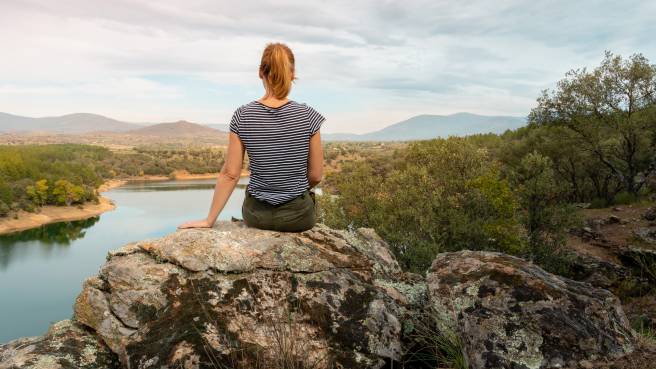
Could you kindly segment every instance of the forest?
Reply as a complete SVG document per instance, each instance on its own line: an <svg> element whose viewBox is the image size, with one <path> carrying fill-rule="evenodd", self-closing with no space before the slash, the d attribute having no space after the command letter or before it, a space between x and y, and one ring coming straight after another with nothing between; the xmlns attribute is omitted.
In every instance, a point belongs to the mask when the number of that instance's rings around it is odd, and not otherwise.
<svg viewBox="0 0 656 369"><path fill-rule="evenodd" d="M168 175L177 170L185 170L193 174L218 172L223 165L224 153L221 149L174 148L145 147L119 151L112 151L104 147L87 145L69 144L58 144L54 145L30 145L0 146L0 217L9 215L17 210L36 211L43 205L68 205L81 204L88 201L97 201L98 197L97 188L107 179L151 175Z"/></svg>
<svg viewBox="0 0 656 369"><path fill-rule="evenodd" d="M322 221L335 228L372 227L389 243L406 269L418 272L425 271L437 253L465 249L494 250L524 257L534 261L550 271L563 275L571 274L572 257L563 247L568 230L580 222L576 209L597 208L653 200L656 187L656 67L640 54L626 58L608 52L600 65L592 70L571 70L552 90L544 91L529 115L526 127L499 135L492 134L414 142L395 149L392 155L370 151L364 160L342 162L340 171L327 176L324 184L326 195L320 199Z"/></svg>

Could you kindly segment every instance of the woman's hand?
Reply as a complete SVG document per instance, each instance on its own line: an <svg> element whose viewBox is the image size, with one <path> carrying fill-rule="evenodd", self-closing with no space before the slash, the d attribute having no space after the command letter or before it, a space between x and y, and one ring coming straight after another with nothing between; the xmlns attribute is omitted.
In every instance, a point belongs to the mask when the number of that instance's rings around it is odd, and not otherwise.
<svg viewBox="0 0 656 369"><path fill-rule="evenodd" d="M207 219L203 219L203 220L192 221L186 222L182 224L177 227L178 229L199 228L211 228L213 225Z"/></svg>

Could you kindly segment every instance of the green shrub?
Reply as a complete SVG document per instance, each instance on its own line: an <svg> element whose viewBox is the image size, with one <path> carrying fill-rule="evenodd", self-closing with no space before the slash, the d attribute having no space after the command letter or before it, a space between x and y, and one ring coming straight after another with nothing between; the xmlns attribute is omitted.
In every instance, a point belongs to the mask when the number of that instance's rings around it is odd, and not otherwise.
<svg viewBox="0 0 656 369"><path fill-rule="evenodd" d="M393 160L374 160L346 164L340 174L329 177L330 187L335 188L337 196L323 204L322 217L329 226L373 227L390 244L401 264L407 269L419 272L427 268L438 252L466 249L495 250L518 254L524 248L521 238L521 228L516 214L517 203L507 181L502 179L497 164L489 158L487 150L478 148L462 138L449 138L412 143Z"/></svg>
<svg viewBox="0 0 656 369"><path fill-rule="evenodd" d="M3 200L0 200L0 217L7 217L9 214L11 209L10 208Z"/></svg>
<svg viewBox="0 0 656 369"><path fill-rule="evenodd" d="M638 200L637 196L625 191L619 193L614 197L613 204L618 205L627 205L635 202Z"/></svg>

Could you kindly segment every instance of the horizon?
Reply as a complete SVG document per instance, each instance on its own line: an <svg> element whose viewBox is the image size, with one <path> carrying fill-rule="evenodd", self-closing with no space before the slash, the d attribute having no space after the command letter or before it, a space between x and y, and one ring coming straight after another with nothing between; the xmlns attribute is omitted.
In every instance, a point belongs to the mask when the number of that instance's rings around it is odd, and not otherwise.
<svg viewBox="0 0 656 369"><path fill-rule="evenodd" d="M78 115L91 115L105 118L115 120L122 123L126 123L138 125L145 127L162 124L168 124L185 122L206 126L226 125L229 123L203 122L193 121L186 119L182 119L174 121L170 121L156 122L152 121L148 122L137 122L123 121L107 115L88 112L76 112L55 116L27 116L19 115L3 111L0 111L0 114L5 114L23 118L38 119L59 118ZM325 134L332 135L338 135L342 134L351 135L361 135L375 132L416 118L429 116L432 117L449 117L461 115L470 115L482 117L496 117L522 119L526 119L528 116L516 116L486 115L467 112L456 112L449 114L417 114L398 121L392 122L381 126L371 131L359 133L346 131L332 132L324 132ZM1 131L0 134L7 133Z"/></svg>
<svg viewBox="0 0 656 369"><path fill-rule="evenodd" d="M143 1L115 4L69 0L53 3L41 0L9 1L0 6L0 39L13 53L0 61L0 110L25 117L61 116L74 111L86 111L126 122L173 122L181 120L211 124L226 124L237 107L260 97L262 89L257 74L260 54L267 42L284 41L295 51L298 78L289 98L312 105L328 118L323 129L326 133L367 133L420 114L448 115L460 112L500 116L526 116L542 90L553 87L568 70L596 66L606 50L625 56L640 52L651 60L656 59L656 46L647 39L656 29L649 16L656 11L656 5L637 2L599 5L592 1L551 4L524 4L517 0L498 5L480 1L469 4L418 1L406 4L368 2L348 5L333 3L238 4L194 2L183 6L177 1L157 2ZM319 14L317 22L307 22L305 14Z"/></svg>

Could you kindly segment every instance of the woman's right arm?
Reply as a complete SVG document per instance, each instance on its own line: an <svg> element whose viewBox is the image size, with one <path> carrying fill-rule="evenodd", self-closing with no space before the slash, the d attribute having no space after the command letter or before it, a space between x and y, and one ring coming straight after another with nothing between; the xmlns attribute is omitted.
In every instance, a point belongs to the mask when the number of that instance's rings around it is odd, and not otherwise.
<svg viewBox="0 0 656 369"><path fill-rule="evenodd" d="M309 149L308 164L308 181L311 188L315 186L321 182L323 174L323 162L324 164L323 152L319 130L315 134L310 137Z"/></svg>
<svg viewBox="0 0 656 369"><path fill-rule="evenodd" d="M229 198L240 178L245 150L244 145L236 134L231 132L229 135L229 142L226 160L218 177L213 197L207 218L197 221L193 221L182 224L177 228L203 228L212 227Z"/></svg>

